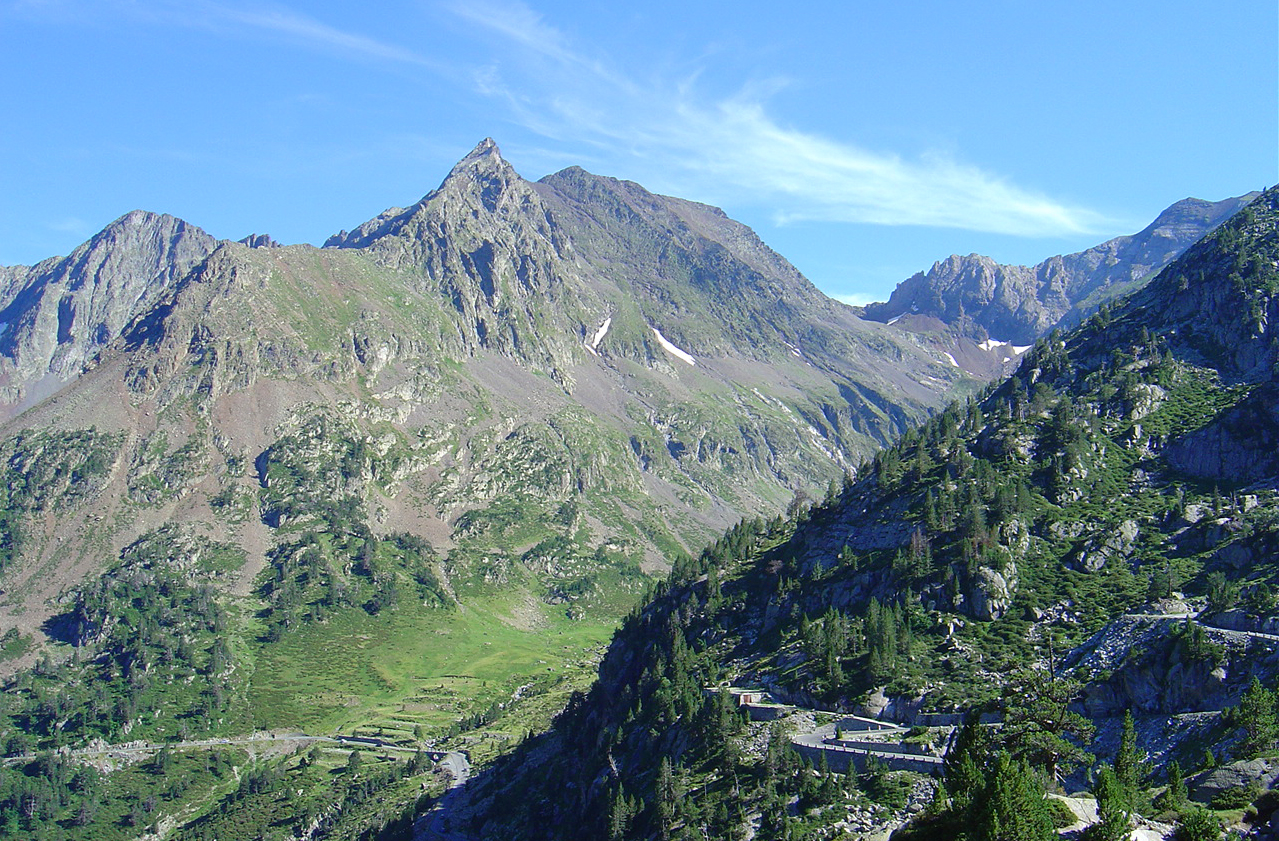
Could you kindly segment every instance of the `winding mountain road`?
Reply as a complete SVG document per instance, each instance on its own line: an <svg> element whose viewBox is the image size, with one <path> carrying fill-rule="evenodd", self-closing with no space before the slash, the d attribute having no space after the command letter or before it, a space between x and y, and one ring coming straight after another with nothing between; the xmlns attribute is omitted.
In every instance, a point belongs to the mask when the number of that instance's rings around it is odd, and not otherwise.
<svg viewBox="0 0 1279 841"><path fill-rule="evenodd" d="M1203 628L1231 635L1235 635L1274 642L1279 642L1279 634L1273 634L1257 631L1250 631L1225 628L1205 622L1198 618L1199 613L1189 612L1187 613L1153 614L1125 614L1124 617L1145 620L1187 620Z"/></svg>

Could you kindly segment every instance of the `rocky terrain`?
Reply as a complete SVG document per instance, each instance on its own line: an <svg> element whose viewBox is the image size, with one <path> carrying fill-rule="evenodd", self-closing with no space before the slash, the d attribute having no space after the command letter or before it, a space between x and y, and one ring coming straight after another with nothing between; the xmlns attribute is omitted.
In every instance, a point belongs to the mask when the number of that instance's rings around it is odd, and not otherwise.
<svg viewBox="0 0 1279 841"><path fill-rule="evenodd" d="M170 289L216 249L218 242L205 232L171 216L135 211L124 215L65 258L51 258L31 267L10 267L0 271L0 415L6 418L50 395L87 369L135 317L151 308Z"/></svg>
<svg viewBox="0 0 1279 841"><path fill-rule="evenodd" d="M1057 261L1049 296L988 299L1035 328L990 339L977 310L917 312L883 325L825 297L749 230L715 209L572 168L529 183L484 140L427 196L332 237L323 248L280 244L263 234L222 242L175 218L131 212L67 257L0 272L0 671L8 676L0 712L0 825L5 833L143 834L180 841L221 837L398 838L418 830L467 837L639 837L874 833L876 820L947 819L946 805L923 809L933 785L868 761L860 776L804 767L784 727L748 727L717 687L740 680L802 707L867 712L925 728L896 734L904 751L976 710L1004 724L1038 720L1017 701L1043 700L1074 728L1046 754L1011 736L981 756L982 775L1003 780L1038 762L1042 777L1081 781L1094 758L1118 754L1117 715L1131 709L1161 768L1173 756L1194 772L1250 743L1231 716L1259 680L1274 681L1279 491L1272 326L1279 314L1276 192L1267 191L1121 304L1105 304L1075 332L1014 346L1085 301L1108 296L1235 209L1187 203L1138 236ZM462 755L477 773L447 796L458 820L418 820L446 785L431 757ZM100 777L74 765L72 750L141 743L145 757ZM240 739L279 732L291 742L261 763ZM1177 592L1198 598L1192 620L1166 607ZM1016 375L982 388L1011 362Z"/></svg>
<svg viewBox="0 0 1279 841"><path fill-rule="evenodd" d="M1180 254L1255 198L1256 192L1215 202L1189 198L1170 206L1138 234L1119 237L1079 253L1055 256L1034 266L1003 265L981 255L953 255L899 284L887 302L870 304L864 309L867 318L886 322L904 318L906 325L920 317L932 317L948 324L964 324L985 334L977 336L978 341L997 336L996 341L1021 346L1032 344L1053 329L1075 327L1105 302L1124 296L1150 280Z"/></svg>
<svg viewBox="0 0 1279 841"><path fill-rule="evenodd" d="M0 673L7 678L0 746L22 758L91 741L191 744L266 730L306 734L386 734L402 750L443 741L483 756L545 722L583 680L607 634L660 573L742 518L805 508L898 434L981 381L945 359L951 337L901 334L827 298L749 230L717 210L573 168L529 183L486 140L458 163L434 192L330 239L325 248L280 244L264 233L222 242L175 218L131 212L67 257L0 271L0 470ZM210 763L199 787L157 793L175 837L253 836L265 814L286 810L303 826L322 826L344 796L363 804L348 819L361 830L403 816L374 788L342 787L331 747L252 787L260 813L229 799ZM0 821L16 811L26 785L47 786L22 826L161 826L124 805L145 795L111 793L107 810L69 816L65 782L37 760L0 777ZM390 766L387 786L410 790L424 760ZM152 786L145 775L110 777L104 786ZM251 759L222 751L241 776ZM310 795L277 802L289 784Z"/></svg>

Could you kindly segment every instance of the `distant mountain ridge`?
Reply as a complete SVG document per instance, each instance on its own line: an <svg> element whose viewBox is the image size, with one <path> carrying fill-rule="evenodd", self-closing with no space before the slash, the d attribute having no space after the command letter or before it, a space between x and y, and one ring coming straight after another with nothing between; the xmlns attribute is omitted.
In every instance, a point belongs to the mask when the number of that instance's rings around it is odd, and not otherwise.
<svg viewBox="0 0 1279 841"><path fill-rule="evenodd" d="M493 141L486 140L453 169L440 188L410 208L392 208L353 230L328 238L325 248L363 248L390 267L423 264L425 278L467 315L460 328L470 343L520 354L542 344L546 361L564 369L581 350L578 346L614 309L638 306L642 319L676 344L703 356L738 355L749 358L781 348L784 355L805 340L801 353L819 356L848 348L847 333L857 337L868 332L845 309L824 295L785 260L762 243L753 231L710 206L653 194L634 183L593 175L575 166L532 183L524 181L502 157ZM548 296L556 301L560 335L576 335L578 341L553 352L524 320L530 295ZM651 360L666 357L651 329L628 335L628 324L614 321L600 351L638 353ZM476 250L452 247L461 229L488 214L510 230L487 229ZM488 278L473 286L458 285L456 267ZM499 321L509 321L506 332L488 329ZM837 323L814 333L813 321ZM894 385L916 392L916 382L898 382ZM713 328L726 322L736 329L726 333ZM873 365L861 372L873 380Z"/></svg>
<svg viewBox="0 0 1279 841"><path fill-rule="evenodd" d="M999 340L1027 346L1056 327L1068 328L1080 322L1103 302L1135 290L1189 247L1260 195L1256 192L1215 202L1191 198L1174 203L1138 234L1118 237L1082 252L1052 257L1032 267L1000 264L983 255L953 255L901 283L886 302L867 305L865 317L882 322L913 313L935 317L952 324L965 316Z"/></svg>

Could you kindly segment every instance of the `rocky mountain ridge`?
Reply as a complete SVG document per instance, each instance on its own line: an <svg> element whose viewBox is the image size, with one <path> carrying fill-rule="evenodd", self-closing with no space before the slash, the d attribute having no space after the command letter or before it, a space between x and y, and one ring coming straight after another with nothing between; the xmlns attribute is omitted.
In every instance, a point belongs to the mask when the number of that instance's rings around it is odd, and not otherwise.
<svg viewBox="0 0 1279 841"><path fill-rule="evenodd" d="M940 359L934 343L867 322L823 295L752 233L717 210L574 169L528 183L485 140L417 205L389 211L319 249L251 237L240 243L218 241L183 221L139 212L127 215L66 258L14 271L3 292L6 438L80 433L101 469L83 489L99 510L76 505L39 520L29 499L10 500L12 522L28 524L8 566L7 612L29 631L56 609L56 597L164 522L245 549L246 565L226 586L247 594L290 526L321 526L336 506L382 535L409 529L438 551L436 575L461 587L530 589L539 601L608 602L617 571L657 567L744 514L781 510L798 494L815 494L946 398L977 383ZM113 524L87 538L90 515Z"/></svg>
<svg viewBox="0 0 1279 841"><path fill-rule="evenodd" d="M31 267L9 267L0 287L0 399L9 413L39 401L80 374L139 315L155 304L217 247L217 241L202 230L172 216L135 211L120 217L65 258L51 258Z"/></svg>
<svg viewBox="0 0 1279 841"><path fill-rule="evenodd" d="M1259 194L1253 193L1212 203L1189 197L1165 209L1150 225L1135 235L1118 237L1082 252L1052 257L1032 267L999 264L982 255L953 255L899 284L887 302L867 305L866 317L883 322L914 314L929 316L954 324L965 317L995 338L1018 345L1029 345L1055 328L1073 328L1103 303L1134 291L1202 237L1220 225Z"/></svg>

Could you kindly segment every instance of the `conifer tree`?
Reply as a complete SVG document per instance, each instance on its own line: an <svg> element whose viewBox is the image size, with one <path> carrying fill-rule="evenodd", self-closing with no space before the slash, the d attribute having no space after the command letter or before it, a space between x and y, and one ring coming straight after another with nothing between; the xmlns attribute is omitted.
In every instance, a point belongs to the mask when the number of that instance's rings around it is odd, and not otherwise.
<svg viewBox="0 0 1279 841"><path fill-rule="evenodd" d="M1139 754L1136 742L1135 727L1131 712L1125 712L1122 734L1113 769L1119 786L1131 812L1140 812L1144 805L1142 782L1149 773L1149 766Z"/></svg>
<svg viewBox="0 0 1279 841"><path fill-rule="evenodd" d="M623 841L626 837L633 815L630 805L620 786L614 792L610 803L609 818L609 835L610 841Z"/></svg>
<svg viewBox="0 0 1279 841"><path fill-rule="evenodd" d="M868 654L868 667L872 681L879 682L890 678L897 671L898 629L896 619L892 609L879 603L873 596L867 608L866 621L866 642Z"/></svg>
<svg viewBox="0 0 1279 841"><path fill-rule="evenodd" d="M1092 756L1078 745L1091 739L1094 729L1088 721L1070 709L1070 705L1079 694L1081 687L1076 681L1033 670L1024 670L1011 680L1006 698L1003 740L1013 755L1043 769L1051 781L1059 771L1067 771L1078 764L1092 762Z"/></svg>
<svg viewBox="0 0 1279 841"><path fill-rule="evenodd" d="M1001 751L996 757L990 770L988 783L979 802L974 804L971 834L973 841L1050 841L1055 838L1055 829L1045 802L1043 787L1035 773L1023 762L1013 759L1006 751Z"/></svg>
<svg viewBox="0 0 1279 841"><path fill-rule="evenodd" d="M1115 769L1106 763L1098 770L1093 788L1093 793L1097 800L1099 821L1088 828L1084 835L1084 841L1120 841L1127 838L1131 825L1131 813L1129 797Z"/></svg>
<svg viewBox="0 0 1279 841"><path fill-rule="evenodd" d="M677 795L675 782L670 761L667 757L663 756L661 760L655 785L655 803L659 834L663 841L670 838L670 832L673 826L677 803Z"/></svg>
<svg viewBox="0 0 1279 841"><path fill-rule="evenodd" d="M970 807L979 794L984 782L983 758L988 754L989 740L981 729L977 715L970 714L958 732L943 761L943 785L950 798L952 811L962 816L966 816Z"/></svg>
<svg viewBox="0 0 1279 841"><path fill-rule="evenodd" d="M1156 805L1161 809L1179 811L1185 806L1188 798L1188 791L1180 765L1175 759L1168 764L1167 775L1168 784L1166 789L1159 797Z"/></svg>
<svg viewBox="0 0 1279 841"><path fill-rule="evenodd" d="M1262 685L1258 678L1254 676L1249 687L1244 693L1236 710L1237 721L1244 731L1244 738L1239 742L1238 753L1241 758L1252 758L1272 747L1279 734L1279 722L1276 718L1276 698L1274 693Z"/></svg>

